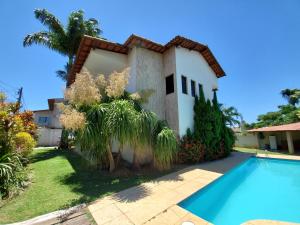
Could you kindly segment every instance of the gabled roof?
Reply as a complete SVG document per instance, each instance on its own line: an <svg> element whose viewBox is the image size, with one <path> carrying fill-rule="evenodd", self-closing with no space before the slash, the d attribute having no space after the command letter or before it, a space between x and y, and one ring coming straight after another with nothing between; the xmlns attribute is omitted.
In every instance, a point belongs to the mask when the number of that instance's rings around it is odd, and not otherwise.
<svg viewBox="0 0 300 225"><path fill-rule="evenodd" d="M35 112L40 112L53 111L54 109L54 104L56 103L60 103L64 101L64 98L50 98L52 99L48 99L48 105L49 109L37 110L32 111Z"/></svg>
<svg viewBox="0 0 300 225"><path fill-rule="evenodd" d="M132 47L137 45L142 47L159 53L163 53L167 50L173 46L180 46L187 49L197 51L201 54L215 73L218 78L225 76L225 73L216 59L208 47L208 46L202 44L191 40L181 36L177 36L167 43L168 44L163 45L133 34L125 41L124 45L112 42L106 40L85 35L82 39L78 50L76 56L74 64L70 72L68 77L67 86L71 85L75 81L76 73L79 73L91 50L96 48L123 54L127 54Z"/></svg>
<svg viewBox="0 0 300 225"><path fill-rule="evenodd" d="M296 122L298 123L294 123L288 124L275 126L265 127L254 129L248 130L248 132L267 132L284 131L300 131L300 122Z"/></svg>

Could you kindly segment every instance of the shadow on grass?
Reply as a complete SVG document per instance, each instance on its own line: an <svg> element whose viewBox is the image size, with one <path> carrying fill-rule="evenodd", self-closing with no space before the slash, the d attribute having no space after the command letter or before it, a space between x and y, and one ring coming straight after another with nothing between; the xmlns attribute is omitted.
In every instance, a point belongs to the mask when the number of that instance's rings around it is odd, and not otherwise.
<svg viewBox="0 0 300 225"><path fill-rule="evenodd" d="M34 152L35 153L30 156L30 162L33 163L41 161L46 160L57 157L58 156L64 156L64 152L67 150L58 150L54 149L48 150L50 149L43 150L45 149L38 150L40 149L35 149Z"/></svg>
<svg viewBox="0 0 300 225"><path fill-rule="evenodd" d="M95 200L106 195L116 193L128 188L138 185L142 183L164 175L172 171L161 172L148 168L144 170L134 172L124 168L125 172L121 175L117 172L112 174L105 171L98 170L94 168L88 167L88 162L76 153L69 151L65 151L64 154L68 160L75 171L75 172L59 178L59 182L72 188L72 191L80 194L82 197L72 202L68 203L68 206L84 203L90 202ZM147 197L150 193L147 188L138 187L134 187L132 192L136 193L131 196L120 193L113 195L121 201L135 201L142 198Z"/></svg>

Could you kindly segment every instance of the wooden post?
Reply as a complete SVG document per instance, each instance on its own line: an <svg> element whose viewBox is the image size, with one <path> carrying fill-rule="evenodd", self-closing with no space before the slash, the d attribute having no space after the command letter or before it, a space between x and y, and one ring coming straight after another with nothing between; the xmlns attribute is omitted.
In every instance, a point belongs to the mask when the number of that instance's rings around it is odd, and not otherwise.
<svg viewBox="0 0 300 225"><path fill-rule="evenodd" d="M289 131L287 131L286 134L288 146L288 149L290 154L294 154L294 146L292 137L292 133Z"/></svg>

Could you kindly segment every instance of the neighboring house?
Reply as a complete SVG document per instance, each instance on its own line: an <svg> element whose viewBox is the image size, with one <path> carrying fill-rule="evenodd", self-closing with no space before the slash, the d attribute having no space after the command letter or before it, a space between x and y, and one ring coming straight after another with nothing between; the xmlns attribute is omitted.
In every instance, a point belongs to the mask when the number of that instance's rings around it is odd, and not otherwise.
<svg viewBox="0 0 300 225"><path fill-rule="evenodd" d="M199 89L202 85L206 98L212 99L214 90L218 89L218 78L226 75L210 50L207 46L180 36L177 36L165 45L160 44L135 35L131 35L124 44L120 44L88 36L84 36L81 42L77 53L75 62L69 75L67 85L71 85L76 80L76 73L79 73L83 67L87 68L93 75L101 74L108 75L114 71L120 71L127 67L130 67L130 76L127 91L132 92L148 89L154 90L154 94L149 99L148 103L144 105L145 108L154 112L162 119L166 119L170 127L176 131L179 136L185 135L187 128L193 129L193 114L194 96L199 94Z"/></svg>
<svg viewBox="0 0 300 225"><path fill-rule="evenodd" d="M32 111L34 112L34 120L38 127L38 146L57 146L60 140L61 135L62 127L59 121L59 118L60 112L58 108L57 103L61 103L65 100L62 98L54 98L52 99L48 99L48 103L49 109Z"/></svg>
<svg viewBox="0 0 300 225"><path fill-rule="evenodd" d="M300 122L296 122L298 123L294 123L282 125L266 127L259 128L248 130L249 133L251 133L257 137L257 143L260 148L264 149L279 150L283 150L287 151L287 149L290 154L295 154L293 153L299 154L300 148Z"/></svg>

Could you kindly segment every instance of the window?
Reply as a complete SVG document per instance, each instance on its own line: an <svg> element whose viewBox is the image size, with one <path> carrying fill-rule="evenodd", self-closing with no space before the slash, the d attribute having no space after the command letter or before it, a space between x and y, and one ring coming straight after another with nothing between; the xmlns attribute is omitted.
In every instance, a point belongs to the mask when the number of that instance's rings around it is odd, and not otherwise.
<svg viewBox="0 0 300 225"><path fill-rule="evenodd" d="M38 119L38 123L41 124L47 124L48 122L48 117L39 117Z"/></svg>
<svg viewBox="0 0 300 225"><path fill-rule="evenodd" d="M201 90L203 87L203 85L202 84L198 84L199 91L199 95L200 97Z"/></svg>
<svg viewBox="0 0 300 225"><path fill-rule="evenodd" d="M182 86L182 93L187 94L188 94L187 87L187 77L183 76L181 76Z"/></svg>
<svg viewBox="0 0 300 225"><path fill-rule="evenodd" d="M174 92L174 78L173 74L166 77L166 93L167 95Z"/></svg>
<svg viewBox="0 0 300 225"><path fill-rule="evenodd" d="M191 94L194 98L195 96L196 93L195 92L195 81L191 80Z"/></svg>

